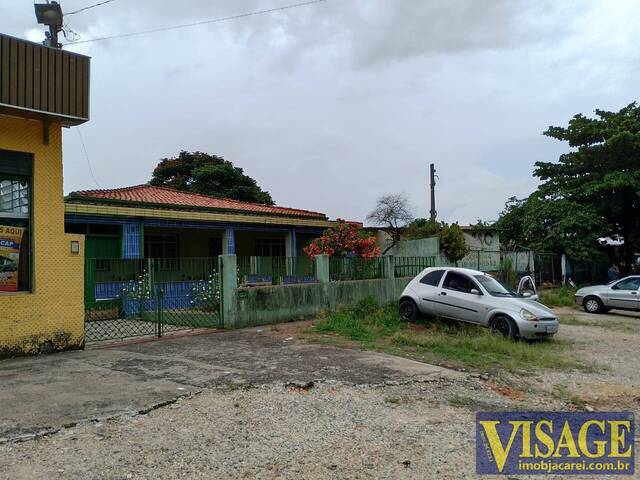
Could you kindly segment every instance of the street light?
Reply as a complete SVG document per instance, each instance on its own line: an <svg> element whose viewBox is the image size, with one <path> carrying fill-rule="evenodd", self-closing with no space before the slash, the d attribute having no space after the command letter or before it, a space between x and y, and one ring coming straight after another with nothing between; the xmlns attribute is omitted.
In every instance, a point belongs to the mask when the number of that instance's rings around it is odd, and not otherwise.
<svg viewBox="0 0 640 480"><path fill-rule="evenodd" d="M46 25L49 27L49 32L45 33L46 38L43 43L48 46L55 48L61 48L61 46L58 42L58 32L62 30L63 22L63 13L60 5L55 1L54 1L43 4L34 4L35 12L38 23Z"/></svg>

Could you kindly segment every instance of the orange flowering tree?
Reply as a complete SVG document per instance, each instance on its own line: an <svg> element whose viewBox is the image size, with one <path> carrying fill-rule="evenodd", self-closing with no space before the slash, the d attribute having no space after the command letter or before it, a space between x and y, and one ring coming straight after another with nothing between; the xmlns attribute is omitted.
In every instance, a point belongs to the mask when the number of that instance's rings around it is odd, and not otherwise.
<svg viewBox="0 0 640 480"><path fill-rule="evenodd" d="M372 258L380 256L381 252L375 237L367 235L361 231L361 227L357 224L338 219L336 227L325 230L322 236L315 239L304 249L305 254L311 259L320 254L326 254L330 256L342 256L340 257L353 256L363 258Z"/></svg>

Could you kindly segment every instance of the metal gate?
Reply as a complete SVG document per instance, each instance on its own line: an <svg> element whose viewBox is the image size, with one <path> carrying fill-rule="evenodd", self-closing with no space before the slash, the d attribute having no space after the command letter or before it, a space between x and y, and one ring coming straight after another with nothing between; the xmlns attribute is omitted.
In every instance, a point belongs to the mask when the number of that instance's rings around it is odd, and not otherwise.
<svg viewBox="0 0 640 480"><path fill-rule="evenodd" d="M149 336L160 337L169 332L202 328L218 328L223 326L220 310L221 292L217 258L165 258L161 259L87 259L85 270L85 343L92 343L109 340Z"/></svg>

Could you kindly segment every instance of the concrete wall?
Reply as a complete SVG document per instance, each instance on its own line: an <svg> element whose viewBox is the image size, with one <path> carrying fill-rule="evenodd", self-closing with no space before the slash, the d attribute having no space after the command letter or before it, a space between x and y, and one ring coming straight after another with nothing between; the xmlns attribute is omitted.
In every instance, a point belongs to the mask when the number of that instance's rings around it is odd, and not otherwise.
<svg viewBox="0 0 640 480"><path fill-rule="evenodd" d="M390 255L404 257L422 257L439 256L440 252L439 241L437 237L432 237L416 240L402 240L387 253Z"/></svg>
<svg viewBox="0 0 640 480"><path fill-rule="evenodd" d="M401 278L335 282L282 286L247 288L239 288L235 294L236 318L232 325L225 320L225 327L236 328L285 322L314 317L323 310L334 309L339 306L350 306L367 297L373 297L381 304L398 300L402 291L413 277Z"/></svg>
<svg viewBox="0 0 640 480"><path fill-rule="evenodd" d="M324 310L333 309L339 306L349 306L371 296L381 303L394 302L398 300L402 291L412 277L394 278L393 257L384 257L386 278L368 280L329 282L329 257L321 254L315 258L317 283L260 287L246 287L238 288L237 277L237 257L233 255L222 255L219 260L222 288L222 305L223 323L225 328L235 328L291 321L314 316Z"/></svg>
<svg viewBox="0 0 640 480"><path fill-rule="evenodd" d="M499 232L496 230L478 230L467 227L461 227L465 238L465 241L469 247L474 250L491 250L500 251L500 243Z"/></svg>
<svg viewBox="0 0 640 480"><path fill-rule="evenodd" d="M43 144L43 127L41 122L8 117L0 115L0 149L29 153L34 155L32 219L33 238L32 253L33 276L32 292L0 293L0 356L37 353L41 350L78 348L83 344L84 330L84 235L64 234L63 176L62 171L62 134L60 124L51 124L49 144ZM72 240L80 241L80 254L72 254L70 246Z"/></svg>

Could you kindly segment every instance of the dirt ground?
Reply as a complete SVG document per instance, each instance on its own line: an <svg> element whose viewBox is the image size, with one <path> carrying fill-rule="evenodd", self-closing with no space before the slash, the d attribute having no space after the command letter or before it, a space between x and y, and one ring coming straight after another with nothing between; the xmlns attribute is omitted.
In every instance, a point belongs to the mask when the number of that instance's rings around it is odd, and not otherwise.
<svg viewBox="0 0 640 480"><path fill-rule="evenodd" d="M122 479L229 478L382 478L475 479L474 412L490 410L632 410L640 418L640 315L620 313L594 316L568 309L559 311L567 320L557 336L568 341L569 354L583 357L597 365L593 372L546 371L526 376L501 374L487 378L480 372L460 372L376 353L308 343L313 340L305 331L307 322L79 352L58 356L0 362L0 378L9 388L0 392L4 412L0 416L0 478ZM47 388L30 390L30 374ZM75 388L79 395L68 395Z"/></svg>

